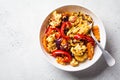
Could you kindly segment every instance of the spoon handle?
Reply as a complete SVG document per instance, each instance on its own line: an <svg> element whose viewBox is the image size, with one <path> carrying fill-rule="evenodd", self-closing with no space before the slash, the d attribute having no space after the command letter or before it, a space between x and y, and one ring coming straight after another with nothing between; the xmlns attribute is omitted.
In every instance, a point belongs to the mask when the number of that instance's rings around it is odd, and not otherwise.
<svg viewBox="0 0 120 80"><path fill-rule="evenodd" d="M103 53L103 55L108 65L109 66L113 66L115 63L115 59L111 56L109 52L103 49L102 47L93 34L92 30L91 32L91 35L94 40Z"/></svg>
<svg viewBox="0 0 120 80"><path fill-rule="evenodd" d="M107 63L110 67L114 65L115 64L115 60L110 54L108 51L104 50L103 53L103 55Z"/></svg>

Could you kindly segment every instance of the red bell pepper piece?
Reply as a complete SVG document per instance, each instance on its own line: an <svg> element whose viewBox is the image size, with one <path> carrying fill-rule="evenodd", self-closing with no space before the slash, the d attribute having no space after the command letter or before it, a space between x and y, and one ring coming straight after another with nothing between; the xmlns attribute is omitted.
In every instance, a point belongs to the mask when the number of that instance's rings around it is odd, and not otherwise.
<svg viewBox="0 0 120 80"><path fill-rule="evenodd" d="M94 47L95 43L92 37L86 35L80 34L78 34L74 36L75 39L79 39L88 41L89 42L90 42Z"/></svg>
<svg viewBox="0 0 120 80"><path fill-rule="evenodd" d="M69 39L69 36L65 35L64 30L67 26L71 26L70 22L63 22L61 28L61 36L66 39Z"/></svg>
<svg viewBox="0 0 120 80"><path fill-rule="evenodd" d="M51 30L52 30L50 27L50 25L46 30L46 32L45 32L47 36L51 34Z"/></svg>
<svg viewBox="0 0 120 80"><path fill-rule="evenodd" d="M63 62L67 62L68 64L72 59L72 58L70 54L70 53L67 52L62 50L56 50L52 52L52 56L57 57L58 56L62 56L63 58ZM66 57L67 57L67 58L66 59Z"/></svg>
<svg viewBox="0 0 120 80"><path fill-rule="evenodd" d="M57 28L52 28L49 26L46 31L46 35L48 36L53 32L51 31L55 30L59 33L54 35L57 37L55 38L59 39L61 35L60 30Z"/></svg>
<svg viewBox="0 0 120 80"><path fill-rule="evenodd" d="M81 34L78 34L73 37L76 39L81 39L86 40L86 37L85 36Z"/></svg>

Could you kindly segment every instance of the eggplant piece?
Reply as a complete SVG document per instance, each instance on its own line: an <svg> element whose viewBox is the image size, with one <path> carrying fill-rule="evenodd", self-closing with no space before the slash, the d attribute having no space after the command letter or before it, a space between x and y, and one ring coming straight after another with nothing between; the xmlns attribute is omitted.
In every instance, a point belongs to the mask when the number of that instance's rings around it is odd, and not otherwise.
<svg viewBox="0 0 120 80"><path fill-rule="evenodd" d="M57 49L60 49L61 43L61 38L56 40L55 41Z"/></svg>

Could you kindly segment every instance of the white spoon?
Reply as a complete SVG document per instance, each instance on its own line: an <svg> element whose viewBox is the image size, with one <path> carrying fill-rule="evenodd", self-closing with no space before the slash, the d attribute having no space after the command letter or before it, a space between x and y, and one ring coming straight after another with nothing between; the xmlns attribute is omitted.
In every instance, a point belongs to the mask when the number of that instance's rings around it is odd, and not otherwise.
<svg viewBox="0 0 120 80"><path fill-rule="evenodd" d="M109 67L110 65L110 67L113 66L115 63L115 59L111 56L109 52L102 48L101 44L98 42L93 33L91 29L91 33L90 33L92 37L98 46L101 50L106 61Z"/></svg>

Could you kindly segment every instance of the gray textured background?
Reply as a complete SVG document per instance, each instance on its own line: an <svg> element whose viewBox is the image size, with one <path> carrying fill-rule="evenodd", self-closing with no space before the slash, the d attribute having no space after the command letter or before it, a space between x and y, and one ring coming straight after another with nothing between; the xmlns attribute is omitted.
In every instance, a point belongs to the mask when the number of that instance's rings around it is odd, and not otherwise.
<svg viewBox="0 0 120 80"><path fill-rule="evenodd" d="M120 75L120 36L120 0L42 0L44 1L36 0L0 0L0 80L118 80ZM56 8L64 5L68 5L70 4L75 4L84 6L91 10L99 16L103 22L104 23L107 35L107 41L106 48L116 60L116 65L112 67L108 67L105 62L103 57L100 58L98 62L88 69L82 71L76 72L67 72L57 69L47 62L42 55L42 52L39 45L39 32L40 26L46 16L50 12Z"/></svg>

